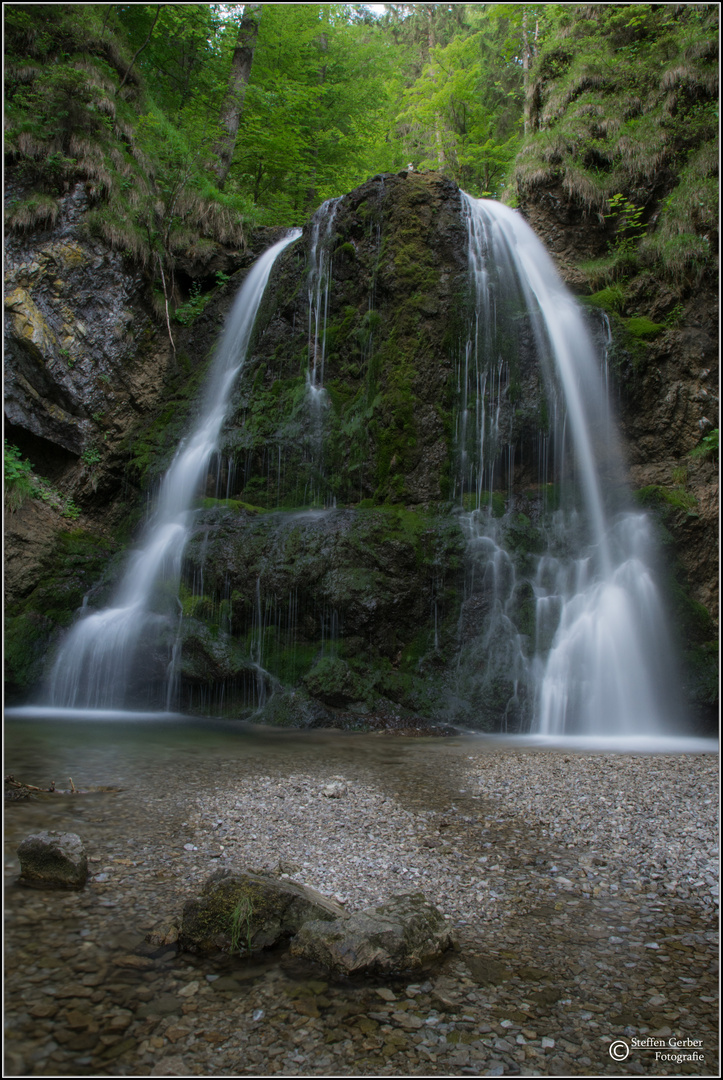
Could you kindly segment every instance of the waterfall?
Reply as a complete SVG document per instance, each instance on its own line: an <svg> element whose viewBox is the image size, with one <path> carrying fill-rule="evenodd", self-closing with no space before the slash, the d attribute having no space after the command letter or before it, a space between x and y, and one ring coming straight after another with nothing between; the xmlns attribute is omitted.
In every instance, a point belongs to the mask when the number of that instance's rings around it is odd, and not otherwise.
<svg viewBox="0 0 723 1080"><path fill-rule="evenodd" d="M83 617L75 624L59 651L50 678L50 703L59 706L87 708L122 708L128 704L131 680L143 682L143 664L158 663L158 655L166 655L167 667L164 682L164 705L170 709L179 652L177 628L181 614L178 592L182 560L191 524L191 507L208 472L228 410L231 394L243 365L253 326L273 265L282 251L302 234L298 229L272 246L258 259L245 279L229 315L214 358L195 429L181 444L162 482L158 504L138 550L132 555L111 607Z"/></svg>
<svg viewBox="0 0 723 1080"><path fill-rule="evenodd" d="M326 345L326 328L329 300L329 287L332 270L330 243L336 213L340 198L326 200L317 210L312 220L311 237L307 286L309 307L308 330L309 369L307 373L307 383L313 406L319 407L323 392Z"/></svg>
<svg viewBox="0 0 723 1080"><path fill-rule="evenodd" d="M610 414L607 370L577 303L563 284L547 251L518 213L498 203L462 195L468 234L469 270L474 312L458 371L460 407L456 430L459 450L457 492L467 511L461 519L468 538L467 620L479 609L476 638L465 653L467 680L472 668L480 686L479 699L498 693L497 709L517 714L519 723L542 735L653 735L672 730L677 719L673 661L662 603L654 580L655 544L646 515L631 509L622 484L622 460ZM547 431L541 418L534 438L521 439L515 407L515 381L531 377L517 370L524 350L536 356ZM524 513L511 485L516 468L529 472L533 463L514 456L518 441L537 453L537 522ZM559 499L557 509L545 505L552 485ZM519 545L532 537L534 541L520 559Z"/></svg>

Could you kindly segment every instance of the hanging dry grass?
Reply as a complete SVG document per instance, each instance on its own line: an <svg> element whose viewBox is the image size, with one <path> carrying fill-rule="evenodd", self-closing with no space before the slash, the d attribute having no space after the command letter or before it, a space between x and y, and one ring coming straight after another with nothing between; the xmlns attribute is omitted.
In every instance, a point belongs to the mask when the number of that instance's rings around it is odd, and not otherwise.
<svg viewBox="0 0 723 1080"><path fill-rule="evenodd" d="M601 225L604 221L603 210L605 209L608 195L608 184L596 183L588 173L567 164L562 182L563 189L570 198L585 208L589 212L597 212Z"/></svg>
<svg viewBox="0 0 723 1080"><path fill-rule="evenodd" d="M648 180L654 178L666 161L667 153L661 135L656 132L657 141L645 143L631 138L625 135L619 138L617 145L623 167L630 177L641 177Z"/></svg>
<svg viewBox="0 0 723 1080"><path fill-rule="evenodd" d="M38 228L51 228L56 222L59 212L59 206L57 200L48 195L36 194L10 208L5 219L6 227L14 231L26 231Z"/></svg>
<svg viewBox="0 0 723 1080"><path fill-rule="evenodd" d="M24 85L31 83L40 73L40 68L25 64L15 64L8 62L5 68L5 74L8 79Z"/></svg>
<svg viewBox="0 0 723 1080"><path fill-rule="evenodd" d="M114 249L130 255L145 268L149 265L150 257L147 240L142 231L129 220L104 208L90 213L87 220L91 234L99 236L103 239Z"/></svg>
<svg viewBox="0 0 723 1080"><path fill-rule="evenodd" d="M113 132L118 139L122 139L128 142L132 147L134 143L135 135L134 127L129 123L120 118L116 117L113 127Z"/></svg>
<svg viewBox="0 0 723 1080"><path fill-rule="evenodd" d="M84 73L87 78L87 86L97 87L107 94L112 94L114 91L114 84L99 67L90 60L84 59L73 63L74 69Z"/></svg>
<svg viewBox="0 0 723 1080"><path fill-rule="evenodd" d="M21 131L17 137L17 149L20 154L32 159L38 159L46 157L50 153L59 151L61 147L60 141L57 137L49 142L38 138L33 133L26 131Z"/></svg>
<svg viewBox="0 0 723 1080"><path fill-rule="evenodd" d="M698 91L709 97L716 97L718 92L718 72L713 69L706 69L702 70L689 63L677 65L665 71L661 79L661 87L665 90L673 89L682 86Z"/></svg>
<svg viewBox="0 0 723 1080"><path fill-rule="evenodd" d="M513 179L520 191L526 192L530 192L537 188L545 186L555 181L558 176L558 171L553 168L545 168L537 164L532 164L526 168L518 166L515 170Z"/></svg>
<svg viewBox="0 0 723 1080"><path fill-rule="evenodd" d="M185 253L191 260L202 260L208 256L214 254L217 250L217 245L215 241L196 238L187 247Z"/></svg>
<svg viewBox="0 0 723 1080"><path fill-rule="evenodd" d="M711 38L698 41L686 47L683 54L683 58L687 61L706 60L717 62L718 58L718 42Z"/></svg>
<svg viewBox="0 0 723 1080"><path fill-rule="evenodd" d="M619 132L622 126L622 121L620 117L606 116L597 123L596 127L599 132L599 137L603 137L607 138L611 136L616 136Z"/></svg>

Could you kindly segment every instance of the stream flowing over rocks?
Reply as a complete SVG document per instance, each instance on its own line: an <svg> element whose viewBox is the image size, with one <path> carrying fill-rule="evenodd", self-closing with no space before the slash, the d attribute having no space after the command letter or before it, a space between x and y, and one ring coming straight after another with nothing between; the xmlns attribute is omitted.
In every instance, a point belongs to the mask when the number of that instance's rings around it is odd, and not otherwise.
<svg viewBox="0 0 723 1080"><path fill-rule="evenodd" d="M282 1075L715 1075L717 999L716 867L717 761L712 755L625 755L521 750L471 739L438 740L308 733L232 747L226 738L199 751L181 738L162 749L145 734L134 751L110 737L108 747L79 750L73 779L78 788L113 780L122 790L17 802L8 807L5 871L7 907L7 1075L183 1076ZM224 869L268 872L306 884L352 912L386 902L398 894L420 892L443 913L458 945L438 963L408 976L336 977L278 947L251 956L200 957L178 951L171 928L212 872ZM85 841L92 877L83 892L46 894L18 886L17 842L40 827L72 828ZM626 1061L613 1061L608 1050L613 1039L701 1040L704 1060L674 1061L633 1049ZM19 776L31 760L28 754L11 765Z"/></svg>

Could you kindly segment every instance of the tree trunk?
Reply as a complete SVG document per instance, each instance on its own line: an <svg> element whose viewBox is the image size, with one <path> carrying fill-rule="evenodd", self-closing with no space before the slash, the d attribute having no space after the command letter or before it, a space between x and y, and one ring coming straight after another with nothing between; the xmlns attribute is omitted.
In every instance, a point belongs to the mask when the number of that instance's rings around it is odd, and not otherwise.
<svg viewBox="0 0 723 1080"><path fill-rule="evenodd" d="M531 60L535 46L531 45L528 35L527 22L528 13L527 7L523 5L522 20L522 50L523 72L523 102L524 134L528 135L532 127L532 107L529 72ZM534 42L537 42L540 22L536 21Z"/></svg>
<svg viewBox="0 0 723 1080"><path fill-rule="evenodd" d="M221 111L219 122L221 136L213 149L219 160L211 166L217 180L217 185L221 190L226 180L233 156L257 39L262 3L245 4L234 51L228 87L224 104Z"/></svg>

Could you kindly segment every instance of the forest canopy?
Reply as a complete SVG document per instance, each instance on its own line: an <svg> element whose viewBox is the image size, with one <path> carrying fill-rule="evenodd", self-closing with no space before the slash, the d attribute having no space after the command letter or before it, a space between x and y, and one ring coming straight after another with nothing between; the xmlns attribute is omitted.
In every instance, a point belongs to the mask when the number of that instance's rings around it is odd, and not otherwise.
<svg viewBox="0 0 723 1080"><path fill-rule="evenodd" d="M7 225L18 230L54 221L58 197L73 180L84 179L93 207L90 228L149 268L172 265L174 257L212 242L239 245L253 226L302 224L323 200L344 193L374 174L408 168L441 170L472 194L515 200L518 195L555 182L590 212L611 220L619 238L608 279L634 247L687 273L707 265L717 244L718 5L446 4L255 4L10 4L5 6L6 157L22 183L24 197L11 203Z"/></svg>

